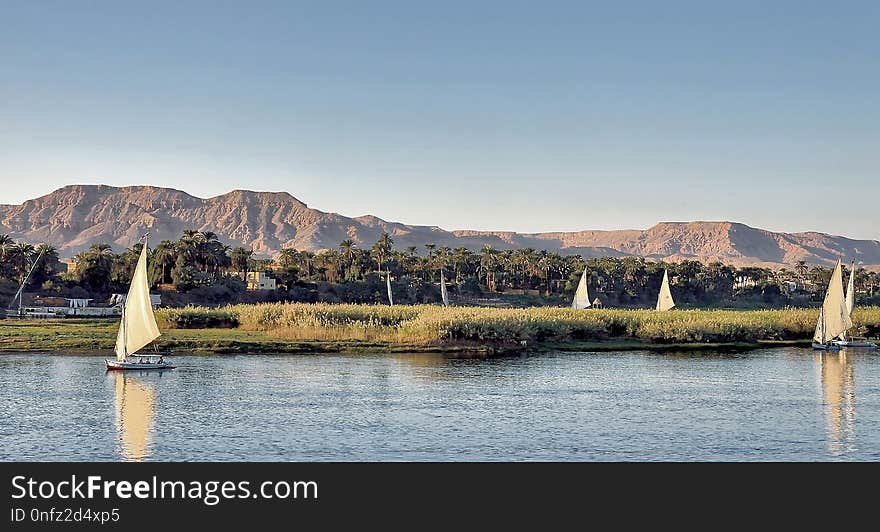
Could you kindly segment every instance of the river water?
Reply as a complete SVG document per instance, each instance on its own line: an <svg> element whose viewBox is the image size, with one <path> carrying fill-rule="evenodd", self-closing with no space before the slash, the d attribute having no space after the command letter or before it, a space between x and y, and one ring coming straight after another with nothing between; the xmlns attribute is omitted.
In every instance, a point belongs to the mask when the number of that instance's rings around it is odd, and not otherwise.
<svg viewBox="0 0 880 532"><path fill-rule="evenodd" d="M160 372L106 373L101 357L46 354L0 354L0 460L251 461L580 460L880 460L880 354L863 353L821 354L802 348L777 348L735 353L658 354L649 352L559 353L496 359L456 359L439 355L175 356L178 369Z"/></svg>

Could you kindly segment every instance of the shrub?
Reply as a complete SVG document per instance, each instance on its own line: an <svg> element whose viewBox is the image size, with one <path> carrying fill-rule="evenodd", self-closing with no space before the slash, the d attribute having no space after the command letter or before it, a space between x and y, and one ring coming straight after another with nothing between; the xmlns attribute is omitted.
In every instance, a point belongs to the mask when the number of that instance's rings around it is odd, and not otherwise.
<svg viewBox="0 0 880 532"><path fill-rule="evenodd" d="M556 342L613 338L639 339L659 343L712 342L745 342L776 339L810 339L818 316L818 309L797 309L742 311L720 310L673 310L666 313L649 310L599 309L578 310L545 307L510 309L475 307L443 307L435 305L366 305L315 303L263 303L254 305L236 305L215 309L196 307L159 310L157 315L166 326L184 328L211 327L240 327L244 329L268 331L291 338L338 339L384 339L417 342L467 341L501 343L506 342ZM880 329L880 307L862 307L856 309L853 318L857 327L873 335Z"/></svg>

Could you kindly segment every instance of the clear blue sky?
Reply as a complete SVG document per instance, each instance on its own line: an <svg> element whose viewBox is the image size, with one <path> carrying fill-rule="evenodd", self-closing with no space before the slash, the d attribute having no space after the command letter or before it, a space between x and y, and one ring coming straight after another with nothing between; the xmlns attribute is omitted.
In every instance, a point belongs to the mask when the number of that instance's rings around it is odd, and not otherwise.
<svg viewBox="0 0 880 532"><path fill-rule="evenodd" d="M0 203L18 203L69 183L150 184L175 187L205 198L234 189L285 190L317 209L441 227L533 231L648 227L661 220L734 220L774 230L818 230L860 238L880 239L880 2L514 2L363 2L0 2Z"/></svg>

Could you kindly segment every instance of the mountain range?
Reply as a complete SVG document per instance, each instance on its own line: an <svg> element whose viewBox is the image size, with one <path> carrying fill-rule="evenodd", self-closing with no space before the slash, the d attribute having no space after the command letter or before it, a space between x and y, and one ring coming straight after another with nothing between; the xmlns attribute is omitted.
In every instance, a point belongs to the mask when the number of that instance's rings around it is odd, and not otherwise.
<svg viewBox="0 0 880 532"><path fill-rule="evenodd" d="M374 216L349 217L312 208L286 192L261 192L237 190L211 198L199 198L175 189L149 186L112 187L104 185L71 185L18 205L0 205L0 233L32 243L46 242L58 248L61 256L71 256L97 242L106 242L118 250L133 244L148 230L154 243L164 239L177 239L186 228L213 232L226 244L251 248L259 255L271 255L286 247L314 251L337 247L341 240L350 239L361 247L369 247L386 231L400 250L412 245L423 251L425 243L478 250L487 245L500 249L528 247L567 254L578 253L586 257L613 256L639 256L653 259L719 261L738 266L792 267L797 261L826 266L834 264L838 257L870 267L880 267L880 243L876 240L857 240L815 232L791 233L773 232L730 221L662 222L646 230L626 230L529 233L466 230L448 231L435 226L422 226L386 221Z"/></svg>

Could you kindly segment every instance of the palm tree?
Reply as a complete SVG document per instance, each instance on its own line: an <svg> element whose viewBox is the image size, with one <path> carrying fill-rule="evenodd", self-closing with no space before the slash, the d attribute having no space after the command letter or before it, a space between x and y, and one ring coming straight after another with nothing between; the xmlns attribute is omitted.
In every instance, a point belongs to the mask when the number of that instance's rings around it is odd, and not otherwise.
<svg viewBox="0 0 880 532"><path fill-rule="evenodd" d="M14 240L8 235L0 234L0 261L5 260L6 253L7 253L10 247L14 244Z"/></svg>
<svg viewBox="0 0 880 532"><path fill-rule="evenodd" d="M498 264L498 258L497 251L492 246L489 245L482 247L480 259L480 267L486 279L486 286L489 291L494 291L496 287L495 284L495 275Z"/></svg>
<svg viewBox="0 0 880 532"><path fill-rule="evenodd" d="M151 265L154 267L161 268L161 274L160 283L170 282L169 274L175 263L177 254L175 243L169 240L163 240L153 250Z"/></svg>
<svg viewBox="0 0 880 532"><path fill-rule="evenodd" d="M275 261L280 268L295 268L298 266L299 258L299 252L293 248L283 248L276 258Z"/></svg>
<svg viewBox="0 0 880 532"><path fill-rule="evenodd" d="M41 243L34 249L34 254L37 258L31 280L33 284L38 286L43 284L44 282L52 280L57 274L59 269L59 262L57 250L54 246L46 243Z"/></svg>
<svg viewBox="0 0 880 532"><path fill-rule="evenodd" d="M254 252L243 247L235 247L230 254L230 264L235 271L242 273L242 280L246 280L251 258Z"/></svg>
<svg viewBox="0 0 880 532"><path fill-rule="evenodd" d="M798 275L801 283L805 288L805 280L808 270L808 266L804 260L800 260L796 262L795 267L794 268Z"/></svg>
<svg viewBox="0 0 880 532"><path fill-rule="evenodd" d="M0 279L5 277L10 278L12 274L10 265L7 262L7 258L12 246L15 243L13 239L7 235L0 234Z"/></svg>
<svg viewBox="0 0 880 532"><path fill-rule="evenodd" d="M371 256L377 263L379 272L382 273L382 264L391 257L393 253L393 241L387 232L383 232L383 233L371 249Z"/></svg>
<svg viewBox="0 0 880 532"><path fill-rule="evenodd" d="M19 242L11 245L7 253L9 262L13 273L17 278L19 283L24 282L24 278L30 270L31 266L31 261L33 257L35 249L31 244L23 243Z"/></svg>
<svg viewBox="0 0 880 532"><path fill-rule="evenodd" d="M456 284L460 285L462 281L462 274L469 262L472 255L471 251L464 247L457 247L452 254L452 263L454 268L455 280Z"/></svg>
<svg viewBox="0 0 880 532"><path fill-rule="evenodd" d="M326 281L330 283L336 283L339 277L340 263L340 254L334 250L330 249L322 252L315 256L315 265L317 270L321 271L324 276Z"/></svg>
<svg viewBox="0 0 880 532"><path fill-rule="evenodd" d="M346 274L347 278L351 273L352 266L354 263L354 259L356 252L356 245L354 241L350 239L347 239L340 242L339 246L341 254L343 270Z"/></svg>

